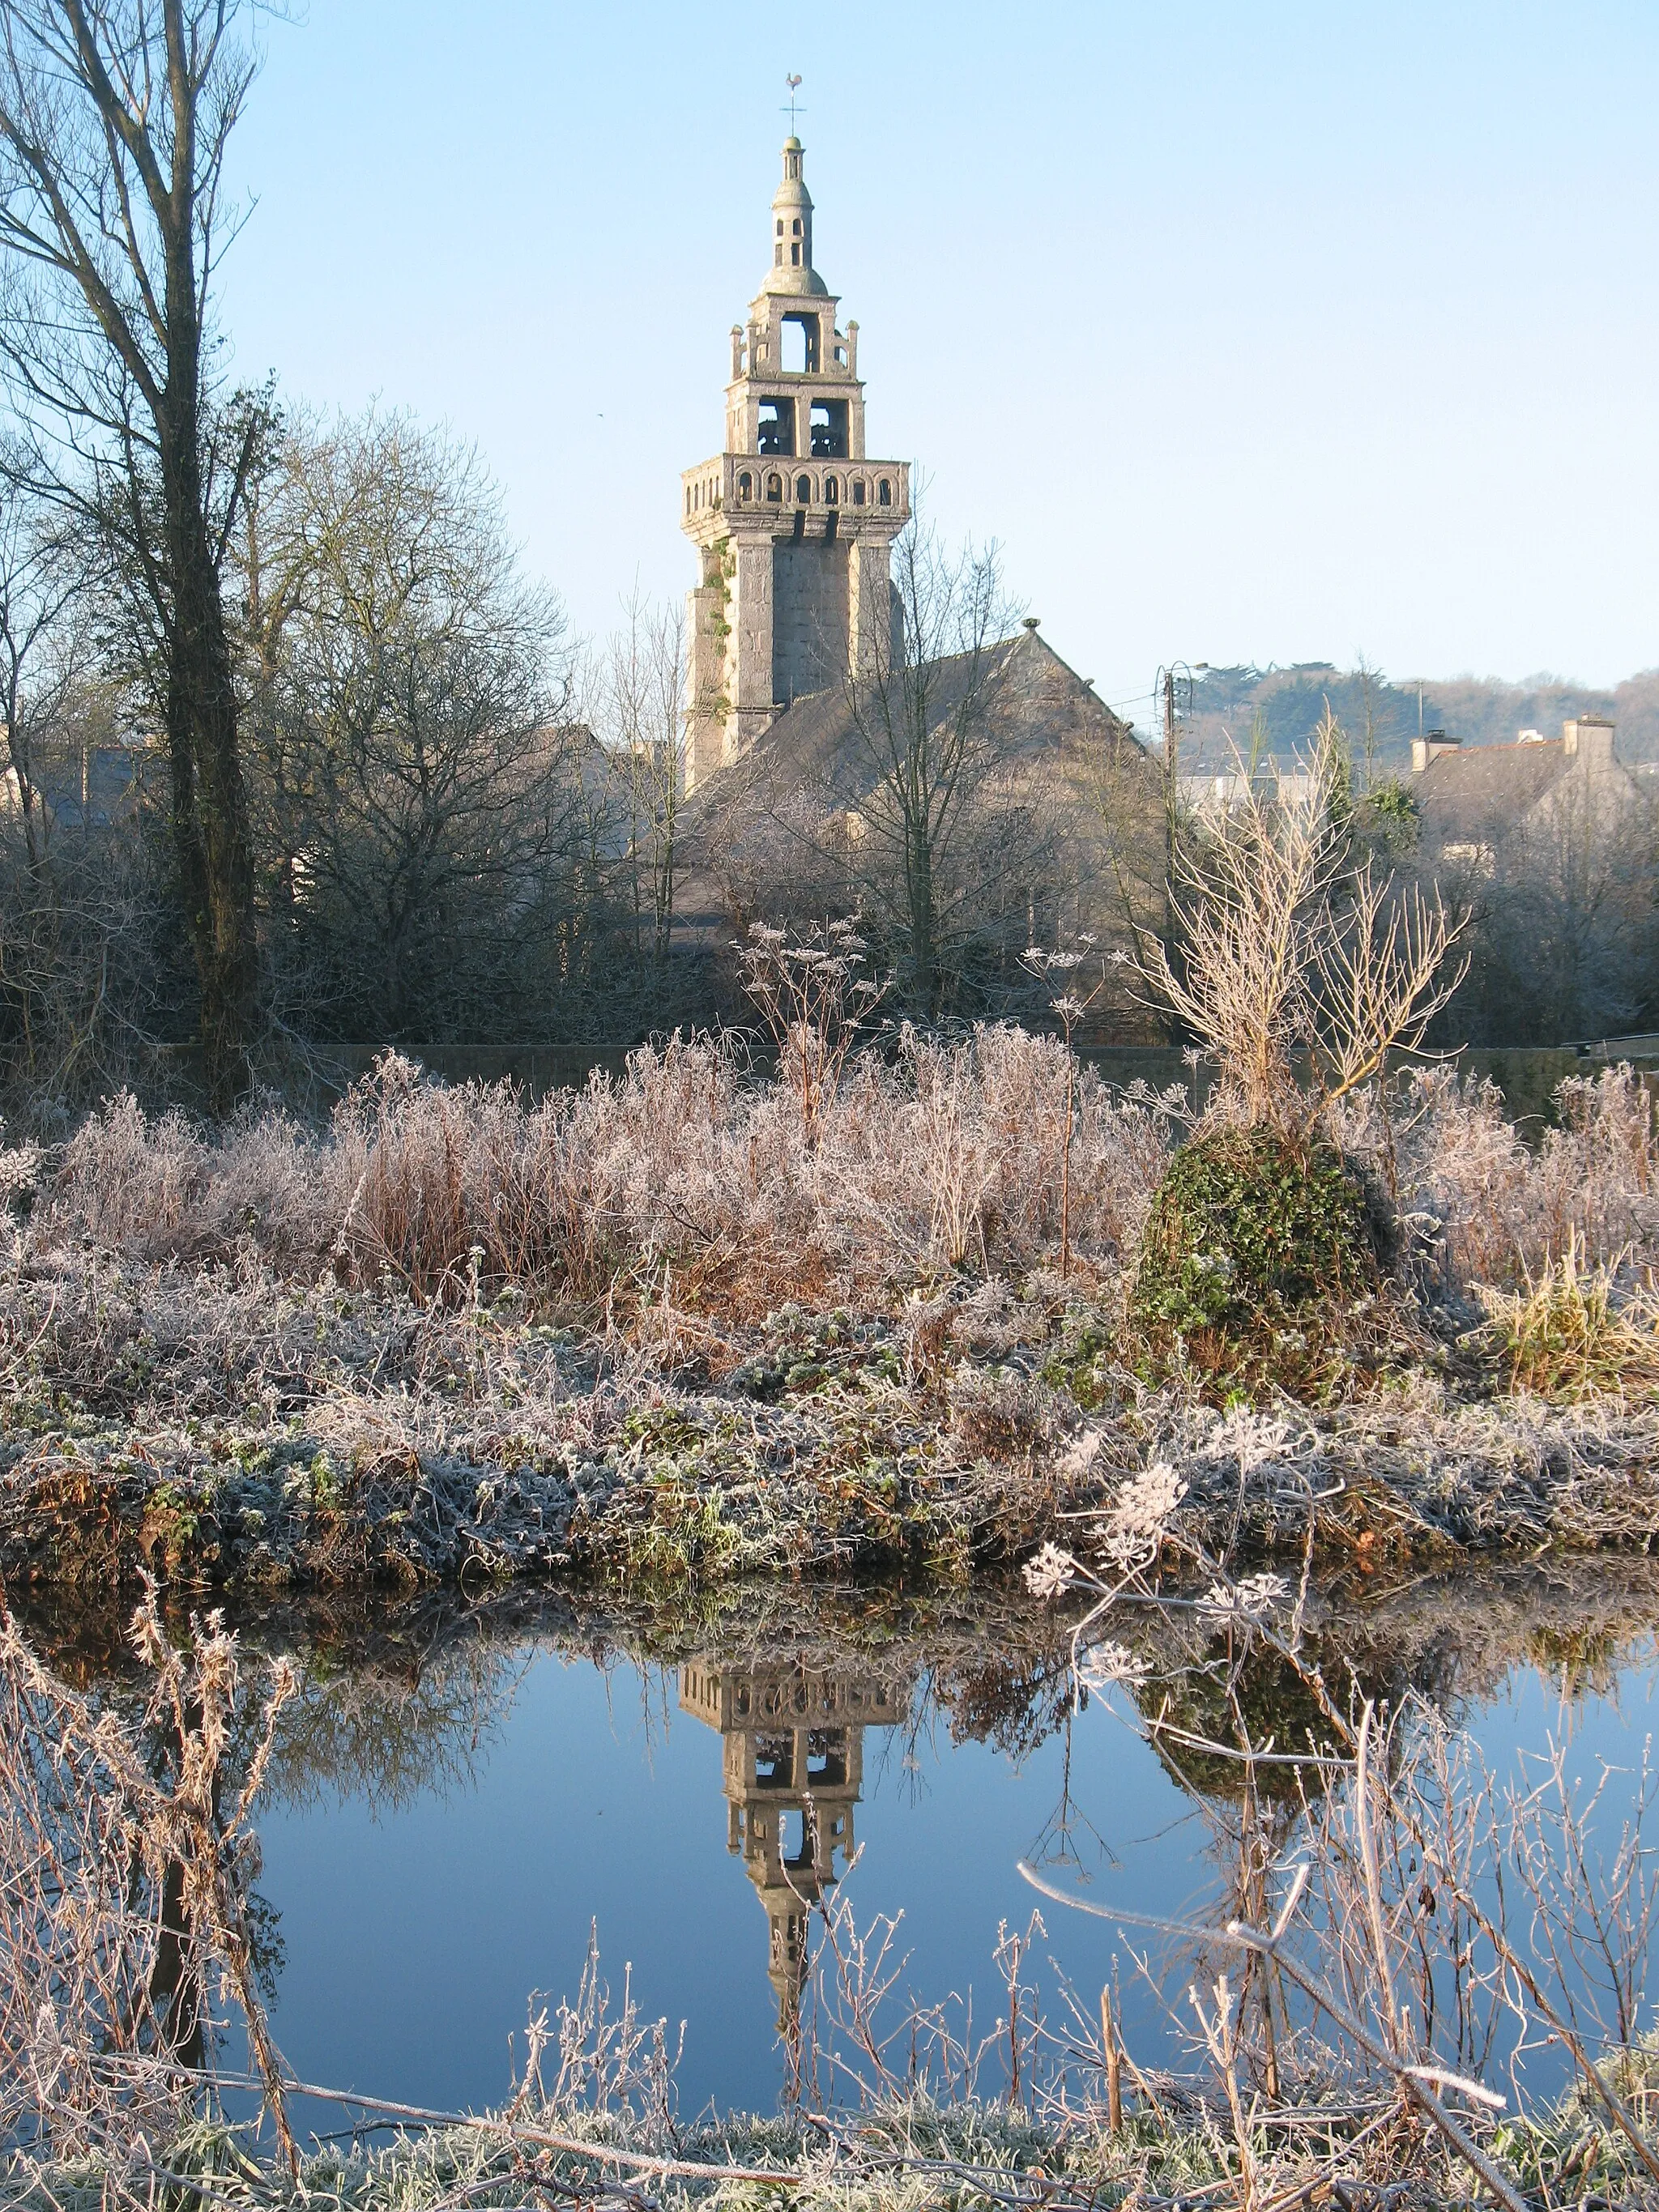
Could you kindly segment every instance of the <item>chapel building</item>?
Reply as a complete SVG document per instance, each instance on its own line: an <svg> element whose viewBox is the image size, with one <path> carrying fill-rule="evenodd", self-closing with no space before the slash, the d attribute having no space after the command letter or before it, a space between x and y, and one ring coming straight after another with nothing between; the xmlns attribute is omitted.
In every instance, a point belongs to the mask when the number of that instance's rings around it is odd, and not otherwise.
<svg viewBox="0 0 1659 2212"><path fill-rule="evenodd" d="M787 138L769 223L769 266L744 324L733 328L723 452L682 477L682 526L698 549L700 581L689 596L683 788L688 802L676 833L684 866L674 904L677 942L721 963L757 920L802 929L836 915L864 917L878 935L897 910L907 849L897 799L914 714L949 735L939 756L957 761L949 800L929 797L930 863L951 921L951 1008L957 1014L1004 1012L1034 988L1024 956L1032 944L1091 939L1103 962L1161 909L1166 815L1160 772L1133 732L1043 638L1033 615L976 648L914 661L929 641L907 635L894 580L893 544L912 517L909 469L869 454L857 322L838 323L837 302L814 267L813 215L799 140ZM1116 981L1093 1001L1093 1027L1118 1039L1140 1036L1146 1016ZM890 925L883 958L899 957Z"/></svg>

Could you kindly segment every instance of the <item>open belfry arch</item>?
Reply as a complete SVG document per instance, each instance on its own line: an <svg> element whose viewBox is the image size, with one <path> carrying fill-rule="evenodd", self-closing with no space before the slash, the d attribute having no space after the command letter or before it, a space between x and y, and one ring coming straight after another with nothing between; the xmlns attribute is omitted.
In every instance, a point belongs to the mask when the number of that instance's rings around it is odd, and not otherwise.
<svg viewBox="0 0 1659 2212"><path fill-rule="evenodd" d="M894 621L889 549L909 516L908 466L868 458L856 320L837 327L837 301L813 267L812 202L803 179L803 145L792 135L782 147L783 178L771 205L769 269L744 324L732 327L724 452L683 475L683 527L699 550L700 582L689 596L685 786L688 792L744 750L797 696L836 686L891 647Z"/></svg>

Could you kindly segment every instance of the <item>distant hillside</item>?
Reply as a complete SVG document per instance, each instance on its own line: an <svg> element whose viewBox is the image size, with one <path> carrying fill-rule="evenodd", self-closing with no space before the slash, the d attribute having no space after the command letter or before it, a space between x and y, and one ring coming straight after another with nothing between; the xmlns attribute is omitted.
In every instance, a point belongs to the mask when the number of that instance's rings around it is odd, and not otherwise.
<svg viewBox="0 0 1659 2212"><path fill-rule="evenodd" d="M1377 774L1395 774L1408 765L1410 741L1419 730L1418 680L1391 681L1313 662L1288 667L1212 669L1194 681L1191 715L1182 713L1181 769L1189 774L1226 765L1230 740L1247 750L1258 727L1267 750L1284 755L1305 746L1328 702L1349 736L1357 762L1363 761L1369 712L1373 763ZM1626 762L1659 762L1659 669L1632 676L1611 691L1568 684L1544 674L1517 685L1466 676L1422 682L1422 726L1443 729L1469 744L1513 742L1524 728L1555 737L1564 719L1590 713L1607 715L1617 724L1617 751Z"/></svg>

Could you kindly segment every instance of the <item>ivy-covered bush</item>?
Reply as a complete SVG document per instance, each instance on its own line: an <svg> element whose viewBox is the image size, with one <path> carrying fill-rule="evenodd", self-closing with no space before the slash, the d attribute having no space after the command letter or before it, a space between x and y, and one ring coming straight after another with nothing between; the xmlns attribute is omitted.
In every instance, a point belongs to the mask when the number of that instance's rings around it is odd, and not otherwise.
<svg viewBox="0 0 1659 2212"><path fill-rule="evenodd" d="M1157 1349L1180 1348L1190 1364L1241 1382L1263 1365L1283 1386L1308 1378L1354 1337L1354 1322L1369 1310L1382 1285L1389 1245L1388 1228L1369 1194L1333 1146L1323 1143L1296 1144L1268 1128L1222 1127L1201 1133L1175 1155L1155 1194L1144 1232L1132 1301L1133 1316Z"/></svg>

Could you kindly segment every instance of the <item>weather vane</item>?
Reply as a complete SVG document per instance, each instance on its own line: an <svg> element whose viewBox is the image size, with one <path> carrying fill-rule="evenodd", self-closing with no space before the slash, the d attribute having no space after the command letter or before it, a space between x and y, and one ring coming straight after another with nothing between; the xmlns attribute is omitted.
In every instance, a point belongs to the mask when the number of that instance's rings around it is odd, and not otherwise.
<svg viewBox="0 0 1659 2212"><path fill-rule="evenodd" d="M789 115L791 135L794 137L797 106L796 93L803 80L799 74L788 74L786 79L790 95L787 112Z"/></svg>

